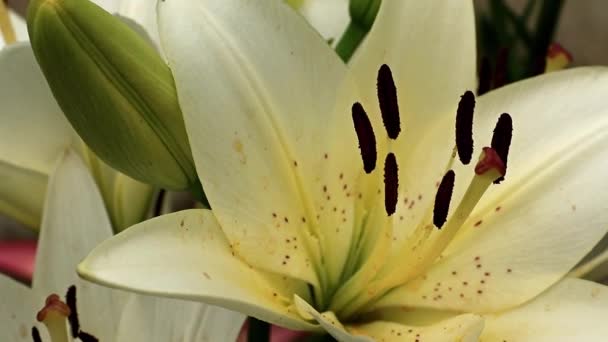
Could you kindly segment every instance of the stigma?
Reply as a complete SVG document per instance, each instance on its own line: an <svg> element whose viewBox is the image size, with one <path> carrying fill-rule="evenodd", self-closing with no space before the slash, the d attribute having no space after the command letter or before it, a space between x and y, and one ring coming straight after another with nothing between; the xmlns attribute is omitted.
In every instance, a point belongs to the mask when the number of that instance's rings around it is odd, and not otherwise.
<svg viewBox="0 0 608 342"><path fill-rule="evenodd" d="M41 310L37 313L36 319L45 325L52 342L70 342L77 338L83 342L99 342L98 338L91 334L81 330L77 311L76 300L76 286L73 285L69 287L65 297L65 302L56 294L52 294L47 297L44 305ZM37 327L33 327L31 333L33 342L43 342Z"/></svg>

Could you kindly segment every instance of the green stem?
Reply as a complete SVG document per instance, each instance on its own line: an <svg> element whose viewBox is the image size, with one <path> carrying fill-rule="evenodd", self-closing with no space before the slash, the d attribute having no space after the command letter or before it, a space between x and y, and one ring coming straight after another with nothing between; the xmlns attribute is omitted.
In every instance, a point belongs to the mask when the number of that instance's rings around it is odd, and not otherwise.
<svg viewBox="0 0 608 342"><path fill-rule="evenodd" d="M268 342L270 339L270 324L252 317L249 317L249 321L248 336L247 338L248 342Z"/></svg>
<svg viewBox="0 0 608 342"><path fill-rule="evenodd" d="M345 32L340 39L335 49L337 53L346 64L350 59L366 35L367 31L355 22L351 21L347 27Z"/></svg>

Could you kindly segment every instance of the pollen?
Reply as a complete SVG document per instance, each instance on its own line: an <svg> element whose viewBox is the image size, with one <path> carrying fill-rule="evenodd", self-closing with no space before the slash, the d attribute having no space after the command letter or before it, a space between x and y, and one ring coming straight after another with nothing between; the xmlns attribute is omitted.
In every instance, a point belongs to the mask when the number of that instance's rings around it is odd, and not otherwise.
<svg viewBox="0 0 608 342"><path fill-rule="evenodd" d="M39 331L36 327L32 327L31 332L33 342L42 342L42 340Z"/></svg>
<svg viewBox="0 0 608 342"><path fill-rule="evenodd" d="M504 165L505 173L506 173L509 149L512 139L513 125L511 116L507 113L503 113L499 118L494 130L494 133L492 138L491 145L492 149L494 149L502 161ZM504 178L504 176L495 181L496 184L500 183Z"/></svg>
<svg viewBox="0 0 608 342"><path fill-rule="evenodd" d="M77 337L80 326L77 309L76 292L76 287L73 285L68 288L66 295L66 303L70 309L70 313L68 317L71 329L71 333L73 337Z"/></svg>
<svg viewBox="0 0 608 342"><path fill-rule="evenodd" d="M433 222L436 227L440 229L444 225L447 220L448 213L452 195L455 179L455 175L454 171L450 170L444 175L439 187L435 198L435 202L433 210Z"/></svg>
<svg viewBox="0 0 608 342"><path fill-rule="evenodd" d="M398 167L395 155L393 153L389 153L385 160L384 174L385 190L385 209L389 217L390 216L395 213L398 200Z"/></svg>
<svg viewBox="0 0 608 342"><path fill-rule="evenodd" d="M467 91L462 95L457 109L456 120L456 145L459 158L461 162L465 165L469 164L472 158L473 150L473 119L475 104L475 96L471 91Z"/></svg>
<svg viewBox="0 0 608 342"><path fill-rule="evenodd" d="M376 140L370 120L362 105L357 102L352 107L352 117L356 133L358 138L360 150L365 172L369 174L375 169L377 160Z"/></svg>
<svg viewBox="0 0 608 342"><path fill-rule="evenodd" d="M377 80L377 93L383 121L387 134L390 139L397 139L401 130L400 125L400 118L398 104L397 92L392 73L388 65L384 64L379 69Z"/></svg>

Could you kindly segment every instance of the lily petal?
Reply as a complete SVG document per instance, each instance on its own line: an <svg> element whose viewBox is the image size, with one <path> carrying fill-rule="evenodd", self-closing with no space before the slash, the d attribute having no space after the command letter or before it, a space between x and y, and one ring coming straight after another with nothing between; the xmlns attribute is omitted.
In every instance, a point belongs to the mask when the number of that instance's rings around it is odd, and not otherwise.
<svg viewBox="0 0 608 342"><path fill-rule="evenodd" d="M320 313L306 301L296 295L294 299L297 308L302 316L312 320L312 319L317 320L322 327L331 335L339 341L348 342L373 342L374 340L365 336L355 336L347 331L346 329L338 319L333 312L329 311L329 312Z"/></svg>
<svg viewBox="0 0 608 342"><path fill-rule="evenodd" d="M482 341L596 341L605 341L608 332L608 328L602 319L608 314L608 288L603 285L579 279L565 279L532 301L512 310L498 314L485 316L486 320L486 326L481 337Z"/></svg>
<svg viewBox="0 0 608 342"><path fill-rule="evenodd" d="M44 174L49 174L55 165L56 159L71 142L72 130L53 97L41 72L36 62L31 48L28 43L17 43L0 50L0 80L1 84L0 101L3 111L3 123L0 127L0 136L4 143L0 144L0 159L21 168L28 169Z"/></svg>
<svg viewBox="0 0 608 342"><path fill-rule="evenodd" d="M344 31L350 20L349 13L349 0L285 0L289 4L301 14L322 36L327 41L337 42Z"/></svg>
<svg viewBox="0 0 608 342"><path fill-rule="evenodd" d="M480 316L469 314L463 314L434 324L429 326L409 326L397 323L384 321L378 321L350 328L350 331L355 334L360 334L372 337L376 341L403 341L409 338L409 340L432 341L450 341L477 342L484 328L484 320Z"/></svg>
<svg viewBox="0 0 608 342"><path fill-rule="evenodd" d="M297 330L314 330L315 326L302 320L290 306L292 292L306 294L307 288L302 283L290 281L280 276L269 276L257 271L234 254L232 247L223 234L214 215L209 210L187 210L158 217L136 225L99 245L78 267L79 274L84 278L112 287L127 289L141 293L193 300L198 300L248 314L266 321Z"/></svg>
<svg viewBox="0 0 608 342"><path fill-rule="evenodd" d="M144 341L154 342L177 341L217 341L221 340L234 341L238 335L244 321L246 317L244 315L200 303L140 295L132 295L130 299L124 308L121 321L117 333L116 342Z"/></svg>
<svg viewBox="0 0 608 342"><path fill-rule="evenodd" d="M37 310L30 294L30 290L27 286L23 285L12 279L0 274L0 306L3 310L0 310L0 340L4 341L27 342L32 341L31 330L34 320L34 314Z"/></svg>
<svg viewBox="0 0 608 342"><path fill-rule="evenodd" d="M399 241L410 232L410 228L420 222L432 204L436 190L435 183L441 179L455 143L454 134L454 121L457 105L461 95L467 90L476 90L476 47L473 3L469 0L444 1L438 0L383 0L373 26L350 63L360 89L363 103L369 113L381 145L385 135L378 104L376 81L380 65L387 64L390 68L396 85L402 132L397 141L391 143L399 165L399 203L395 217L395 241ZM446 117L450 120L448 126L438 126Z"/></svg>
<svg viewBox="0 0 608 342"><path fill-rule="evenodd" d="M74 151L67 150L50 180L43 217L32 287L40 309L47 296L53 293L64 295L70 286L75 285L77 289L77 302L79 315L85 317L83 330L96 336L101 340L113 340L110 334L117 324L124 294L79 280L76 271L76 265L96 245L112 235L111 226L100 194L86 167ZM99 307L110 307L114 310L99 310Z"/></svg>
<svg viewBox="0 0 608 342"><path fill-rule="evenodd" d="M351 242L353 209L351 190L360 171L357 143L350 116L350 109L355 99L353 84L348 76L346 67L319 35L282 1L207 0L203 1L174 0L159 3L161 41L174 75L198 173L212 208L236 253L255 266L318 284L317 275L321 269L319 247L326 241L332 241L332 257L327 257L331 275L337 279ZM333 223L330 230L322 232L317 231L319 221ZM286 263L285 255L291 256Z"/></svg>
<svg viewBox="0 0 608 342"><path fill-rule="evenodd" d="M0 101L3 107L3 123L0 127L0 172L5 180L0 188L0 212L12 217L33 228L38 229L40 222L41 210L46 188L47 177L61 152L70 144L72 130L55 101L35 60L29 43L17 43L4 48L0 52Z"/></svg>
<svg viewBox="0 0 608 342"><path fill-rule="evenodd" d="M33 229L38 230L40 223L43 203L47 185L48 176L29 169L24 169L4 161L0 160L0 178L4 180L0 184L0 212L15 219Z"/></svg>
<svg viewBox="0 0 608 342"><path fill-rule="evenodd" d="M605 104L605 94L608 89L608 72L601 68L585 68L554 73L508 86L479 99L476 141L489 141L496 115L502 111L511 113L515 125L506 180L490 189L443 256L427 274L397 290L381 300L380 306L419 306L478 312L494 312L516 306L531 299L556 282L578 263L608 231L608 191L598 180L608 172L608 153L605 147L608 142L608 108ZM460 183L460 194L470 172L457 165L455 170Z"/></svg>

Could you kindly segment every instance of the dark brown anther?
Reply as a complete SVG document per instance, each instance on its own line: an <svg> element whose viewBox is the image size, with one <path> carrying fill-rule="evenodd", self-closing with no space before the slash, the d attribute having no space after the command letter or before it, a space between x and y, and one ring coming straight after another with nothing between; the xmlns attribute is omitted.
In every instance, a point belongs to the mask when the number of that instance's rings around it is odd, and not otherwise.
<svg viewBox="0 0 608 342"><path fill-rule="evenodd" d="M392 73L388 65L384 64L379 69L377 80L377 93L383 121L387 134L390 139L397 139L398 136L401 130L400 125L400 117L398 103L397 92Z"/></svg>
<svg viewBox="0 0 608 342"><path fill-rule="evenodd" d="M507 113L503 113L499 118L494 130L494 133L492 139L491 146L496 152L504 164L506 174L509 150L512 138L513 126L512 120L511 116ZM494 184L499 184L504 178L504 176L495 181Z"/></svg>
<svg viewBox="0 0 608 342"><path fill-rule="evenodd" d="M31 334L33 342L42 342L42 340L39 332L37 328L36 327L32 327L31 332Z"/></svg>
<svg viewBox="0 0 608 342"><path fill-rule="evenodd" d="M487 57L483 57L481 60L479 72L479 82L478 86L477 95L480 96L486 93L490 90L491 86L492 75L492 71L489 59Z"/></svg>
<svg viewBox="0 0 608 342"><path fill-rule="evenodd" d="M398 199L398 166L395 155L393 153L389 153L386 157L385 161L384 170L385 196L385 209L389 217L395 213Z"/></svg>
<svg viewBox="0 0 608 342"><path fill-rule="evenodd" d="M78 315L77 311L76 294L76 287L73 285L69 287L65 297L66 299L66 303L70 309L70 313L68 317L72 337L77 338L80 328Z"/></svg>
<svg viewBox="0 0 608 342"><path fill-rule="evenodd" d="M453 170L449 170L443 177L436 194L433 211L433 222L435 226L440 230L447 220L448 213L454 186L455 178L455 174Z"/></svg>
<svg viewBox="0 0 608 342"><path fill-rule="evenodd" d="M352 107L352 116L355 129L359 142L359 146L364 166L365 172L369 174L375 169L377 160L376 141L372 125L367 114L361 104L357 102Z"/></svg>
<svg viewBox="0 0 608 342"><path fill-rule="evenodd" d="M470 91L466 91L461 97L458 105L456 117L456 145L460 161L465 165L469 164L472 158L473 150L473 120L475 104L475 95Z"/></svg>
<svg viewBox="0 0 608 342"><path fill-rule="evenodd" d="M80 330L78 337L82 342L98 342L99 340L99 339L92 335L88 333L81 331Z"/></svg>

